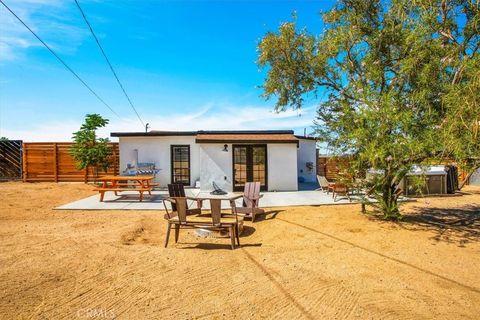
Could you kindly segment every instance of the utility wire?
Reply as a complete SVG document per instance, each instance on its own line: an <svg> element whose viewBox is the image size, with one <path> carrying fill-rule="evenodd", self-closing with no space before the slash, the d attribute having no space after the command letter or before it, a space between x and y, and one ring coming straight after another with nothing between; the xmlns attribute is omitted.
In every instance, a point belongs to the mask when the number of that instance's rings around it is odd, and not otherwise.
<svg viewBox="0 0 480 320"><path fill-rule="evenodd" d="M145 127L145 125L138 112L134 106L124 87L118 77L104 50L99 41L92 27L87 18L78 1L74 0L78 8L81 13L83 18L96 42L100 50L111 70L118 84L123 92L131 107L137 116L143 127Z"/></svg>
<svg viewBox="0 0 480 320"><path fill-rule="evenodd" d="M94 90L71 68L44 42L22 19L18 16L1 0L0 1L1 4L14 16L41 42L64 66L66 68L93 94L96 98L100 101L114 114L118 117L120 117Z"/></svg>

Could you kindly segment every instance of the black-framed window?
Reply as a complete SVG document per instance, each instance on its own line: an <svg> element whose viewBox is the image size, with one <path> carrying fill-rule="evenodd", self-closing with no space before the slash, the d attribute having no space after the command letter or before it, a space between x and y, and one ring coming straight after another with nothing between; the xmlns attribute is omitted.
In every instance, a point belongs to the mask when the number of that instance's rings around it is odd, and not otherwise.
<svg viewBox="0 0 480 320"><path fill-rule="evenodd" d="M190 185L190 145L171 145L171 183L177 183L186 185Z"/></svg>

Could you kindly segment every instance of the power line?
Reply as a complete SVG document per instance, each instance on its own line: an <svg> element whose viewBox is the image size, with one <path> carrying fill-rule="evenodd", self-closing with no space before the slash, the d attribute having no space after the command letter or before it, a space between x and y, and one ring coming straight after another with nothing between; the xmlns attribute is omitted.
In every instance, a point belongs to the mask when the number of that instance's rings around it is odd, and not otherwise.
<svg viewBox="0 0 480 320"><path fill-rule="evenodd" d="M133 110L137 116L143 127L145 127L145 125L139 114L133 104L124 87L118 77L104 50L99 41L92 27L87 18L78 1L76 0L75 1L75 2L82 15L82 16L95 40L100 50L111 70L116 80L124 94L130 105Z"/></svg>
<svg viewBox="0 0 480 320"><path fill-rule="evenodd" d="M100 101L113 113L118 117L120 117L94 90L71 68L44 42L22 19L18 16L1 0L0 1L0 3L2 3L4 7L24 25L42 44L64 65L65 69L66 67L88 90Z"/></svg>

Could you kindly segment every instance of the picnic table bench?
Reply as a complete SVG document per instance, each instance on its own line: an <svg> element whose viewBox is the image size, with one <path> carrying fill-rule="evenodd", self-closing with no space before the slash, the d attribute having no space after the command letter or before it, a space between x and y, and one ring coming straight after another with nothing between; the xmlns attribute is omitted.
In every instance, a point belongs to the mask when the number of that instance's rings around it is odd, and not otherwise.
<svg viewBox="0 0 480 320"><path fill-rule="evenodd" d="M151 192L153 189L153 187L159 184L150 182L154 179L154 176L103 176L97 180L102 181L102 186L94 189L100 193L100 202L103 202L105 192L113 192L118 196L118 192L125 191L136 191L140 193L139 201L143 201L143 196L144 192L148 192L151 196Z"/></svg>

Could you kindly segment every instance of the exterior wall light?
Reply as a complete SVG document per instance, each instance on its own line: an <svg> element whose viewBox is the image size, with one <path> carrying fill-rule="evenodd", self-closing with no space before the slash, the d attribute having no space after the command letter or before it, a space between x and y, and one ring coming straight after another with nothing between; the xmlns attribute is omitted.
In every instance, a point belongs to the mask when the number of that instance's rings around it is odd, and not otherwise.
<svg viewBox="0 0 480 320"><path fill-rule="evenodd" d="M222 151L227 152L228 152L228 145L226 144L225 143Z"/></svg>

